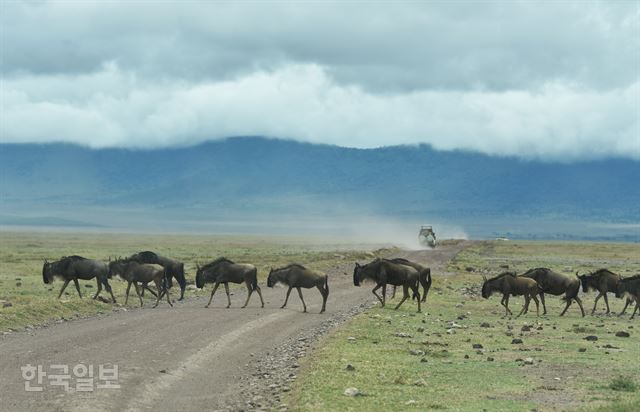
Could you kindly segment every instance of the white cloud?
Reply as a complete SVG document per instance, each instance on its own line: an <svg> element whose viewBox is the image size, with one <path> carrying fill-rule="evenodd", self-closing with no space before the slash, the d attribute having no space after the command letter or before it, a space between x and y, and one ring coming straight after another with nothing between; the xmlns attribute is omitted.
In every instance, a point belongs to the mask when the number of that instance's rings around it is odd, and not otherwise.
<svg viewBox="0 0 640 412"><path fill-rule="evenodd" d="M388 145L428 143L439 149L469 149L491 154L554 159L576 159L609 156L640 158L640 143L638 139L638 101L640 81L623 88L600 91L553 83L534 91L470 91L426 90L407 93L379 94L334 81L326 70L316 65L290 65L271 72L259 71L228 81L190 83L177 80L151 81L123 71L112 63L98 73L87 75L42 75L5 80L2 134L4 142L65 141L100 147L118 146L137 147L181 145L234 136L255 135L290 138L302 141L365 148Z"/></svg>
<svg viewBox="0 0 640 412"><path fill-rule="evenodd" d="M2 2L0 17L1 74L0 142L66 141L98 147L151 147L192 144L206 140L242 135L260 135L355 147L428 143L440 149L469 149L491 154L560 159L604 158L611 155L640 159L640 7L637 2L560 2L541 5L533 2L448 2L364 3L168 2Z"/></svg>

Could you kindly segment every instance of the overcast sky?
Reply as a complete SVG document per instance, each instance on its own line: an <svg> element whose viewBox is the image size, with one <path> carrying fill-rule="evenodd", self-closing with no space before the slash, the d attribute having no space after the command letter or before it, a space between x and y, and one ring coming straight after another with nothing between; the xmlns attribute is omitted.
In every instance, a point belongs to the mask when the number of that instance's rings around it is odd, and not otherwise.
<svg viewBox="0 0 640 412"><path fill-rule="evenodd" d="M0 135L1 142L73 142L98 147L157 147L184 145L233 136L257 135L364 148L402 144L428 143L439 149L469 149L491 154L569 160L617 156L640 160L640 1L525 2L335 2L178 2L0 1L1 68L2 73Z"/></svg>

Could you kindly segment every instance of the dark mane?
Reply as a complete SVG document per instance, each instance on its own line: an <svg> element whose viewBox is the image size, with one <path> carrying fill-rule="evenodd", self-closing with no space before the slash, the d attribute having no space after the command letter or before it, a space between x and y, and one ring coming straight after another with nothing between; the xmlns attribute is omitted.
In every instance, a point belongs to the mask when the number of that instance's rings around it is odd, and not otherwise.
<svg viewBox="0 0 640 412"><path fill-rule="evenodd" d="M127 260L132 260L137 261L141 263L155 263L159 260L159 256L154 252L150 251L142 251L127 258Z"/></svg>
<svg viewBox="0 0 640 412"><path fill-rule="evenodd" d="M638 275L630 276L632 277L621 278L620 282L625 282L629 281L640 280L640 274L636 274Z"/></svg>
<svg viewBox="0 0 640 412"><path fill-rule="evenodd" d="M60 261L75 261L88 260L88 259L78 255L73 255L69 256L66 256L61 258Z"/></svg>
<svg viewBox="0 0 640 412"><path fill-rule="evenodd" d="M539 268L535 268L527 270L526 272L521 275L521 276L525 276L531 273L538 271L544 271L548 272L552 270L548 268L538 267Z"/></svg>
<svg viewBox="0 0 640 412"><path fill-rule="evenodd" d="M508 272L504 272L494 277L487 280L487 282L497 280L502 278L506 276L516 277L516 273L507 271Z"/></svg>
<svg viewBox="0 0 640 412"><path fill-rule="evenodd" d="M208 269L213 267L219 264L224 262L225 263L234 264L234 262L229 259L225 257L220 257L210 262L201 267L201 270Z"/></svg>
<svg viewBox="0 0 640 412"><path fill-rule="evenodd" d="M617 275L615 273L605 268L602 268L590 273L591 276L595 277L599 277L604 275L608 273L609 274Z"/></svg>
<svg viewBox="0 0 640 412"><path fill-rule="evenodd" d="M307 268L302 265L297 263L292 263L284 267L277 269L279 270L283 270L290 269L295 267L299 268L303 270L307 270L305 269Z"/></svg>
<svg viewBox="0 0 640 412"><path fill-rule="evenodd" d="M55 265L56 263L56 269L60 271L66 271L73 262L80 261L88 260L88 259L78 255L72 255L70 256L65 256L61 258L58 262L54 262Z"/></svg>

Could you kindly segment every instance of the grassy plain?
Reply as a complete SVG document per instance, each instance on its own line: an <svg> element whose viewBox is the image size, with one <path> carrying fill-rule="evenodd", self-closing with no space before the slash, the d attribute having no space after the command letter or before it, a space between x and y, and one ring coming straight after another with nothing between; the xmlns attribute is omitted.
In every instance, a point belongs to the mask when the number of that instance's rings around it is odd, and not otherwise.
<svg viewBox="0 0 640 412"><path fill-rule="evenodd" d="M454 276L440 277L436 274L426 307L427 313L416 314L414 304L406 304L398 311L377 305L325 338L309 358L303 361L295 384L286 401L293 410L306 411L341 410L349 411L392 410L518 411L557 410L640 411L640 378L637 373L640 356L640 323L627 317L605 316L603 299L595 316L589 316L596 294L582 295L588 315L583 319L576 304L572 305L565 317L558 317L564 303L557 297L547 297L548 316L536 317L534 303L529 314L519 318L505 317L497 295L485 301L479 294L482 274L497 274L507 266L520 272L530 267L547 266L572 276L577 271L607 267L624 275L640 273L640 246L636 244L563 243L559 242L495 242L478 242L461 252L450 263L448 269ZM510 307L517 314L523 299L512 297ZM610 297L613 311L621 311L623 301ZM361 395L348 397L344 393L346 388L356 388ZM618 337L615 332L627 332L631 337ZM595 341L586 340L586 336L597 336ZM523 343L512 343L512 339L521 339Z"/></svg>
<svg viewBox="0 0 640 412"><path fill-rule="evenodd" d="M143 250L151 250L185 262L185 270L188 282L194 283L196 262L204 263L223 255L235 261L253 263L258 267L259 279L263 283L270 268L293 262L298 262L320 270L328 271L341 259L365 259L368 254L357 250L365 246L342 244L336 241L316 240L288 237L167 235L68 233L0 232L0 331L17 330L30 326L110 311L120 306L91 299L96 290L96 281L80 281L84 298L80 300L72 282L67 288L61 299L56 298L63 283L57 280L51 285L44 284L42 278L42 267L44 259L55 260L63 256L75 254L94 259L105 260L119 256L124 257ZM110 281L119 304L124 302L125 284L119 278ZM128 304L132 307L139 305L133 289ZM186 298L202 292L188 288ZM102 296L109 298L108 294L103 289Z"/></svg>

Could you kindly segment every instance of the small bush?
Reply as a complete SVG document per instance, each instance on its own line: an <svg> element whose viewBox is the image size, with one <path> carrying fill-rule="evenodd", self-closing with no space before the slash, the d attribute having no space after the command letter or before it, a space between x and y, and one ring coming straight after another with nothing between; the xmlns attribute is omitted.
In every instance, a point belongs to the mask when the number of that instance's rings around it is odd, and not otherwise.
<svg viewBox="0 0 640 412"><path fill-rule="evenodd" d="M618 391L633 392L637 390L637 386L631 377L620 376L617 377L610 383L609 388L613 390Z"/></svg>

